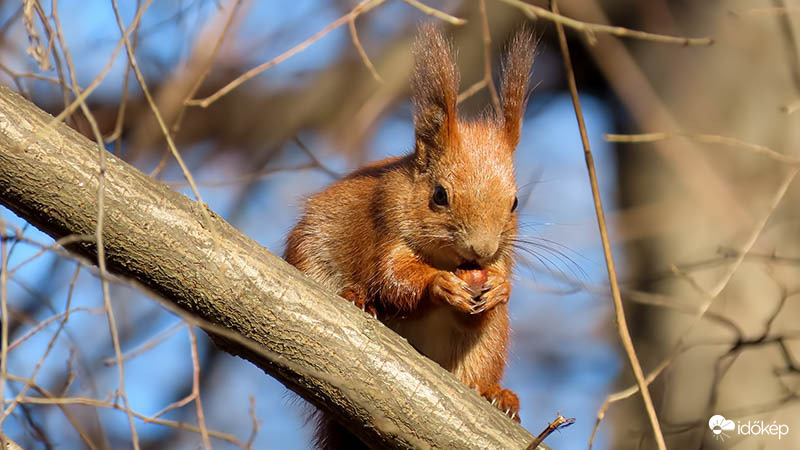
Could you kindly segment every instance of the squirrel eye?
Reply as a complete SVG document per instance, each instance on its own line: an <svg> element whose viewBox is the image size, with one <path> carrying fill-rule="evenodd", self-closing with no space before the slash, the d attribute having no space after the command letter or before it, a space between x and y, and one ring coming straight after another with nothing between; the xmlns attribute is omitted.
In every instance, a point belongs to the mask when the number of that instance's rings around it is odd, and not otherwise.
<svg viewBox="0 0 800 450"><path fill-rule="evenodd" d="M432 199L435 204L439 206L447 206L448 202L447 191L441 185L437 185L434 190L433 197Z"/></svg>
<svg viewBox="0 0 800 450"><path fill-rule="evenodd" d="M518 198L515 196L513 204L511 210L512 214L517 208L518 206Z"/></svg>

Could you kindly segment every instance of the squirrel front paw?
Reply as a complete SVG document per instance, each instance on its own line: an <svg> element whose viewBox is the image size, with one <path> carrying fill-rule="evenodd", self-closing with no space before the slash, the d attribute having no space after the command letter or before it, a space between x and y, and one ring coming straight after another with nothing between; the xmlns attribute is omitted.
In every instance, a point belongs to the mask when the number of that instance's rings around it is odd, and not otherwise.
<svg viewBox="0 0 800 450"><path fill-rule="evenodd" d="M487 281L483 284L482 294L477 298L473 309L472 314L479 314L485 311L489 311L497 306L508 302L510 295L511 287L510 283L504 275L498 271L491 268L487 270Z"/></svg>
<svg viewBox="0 0 800 450"><path fill-rule="evenodd" d="M510 418L519 423L520 419L518 414L520 407L519 399L515 393L507 389L503 389L500 385L494 384L482 392L480 394Z"/></svg>
<svg viewBox="0 0 800 450"><path fill-rule="evenodd" d="M471 313L475 305L475 300L474 293L469 283L451 272L445 271L440 271L436 275L431 284L430 291L433 298L434 299L455 307L458 311L466 313Z"/></svg>

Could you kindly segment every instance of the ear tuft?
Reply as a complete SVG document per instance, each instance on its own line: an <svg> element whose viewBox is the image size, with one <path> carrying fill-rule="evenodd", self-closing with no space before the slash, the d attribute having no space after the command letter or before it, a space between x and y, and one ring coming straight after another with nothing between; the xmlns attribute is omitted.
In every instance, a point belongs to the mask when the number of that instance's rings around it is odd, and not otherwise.
<svg viewBox="0 0 800 450"><path fill-rule="evenodd" d="M422 155L431 150L435 151L445 149L456 131L457 115L457 101L459 77L454 60L452 47L438 28L431 24L424 24L419 27L414 49L415 64L412 79L412 99L415 109L414 123L418 155L426 161L432 155Z"/></svg>
<svg viewBox="0 0 800 450"><path fill-rule="evenodd" d="M528 95L528 83L535 52L535 43L531 29L523 28L514 35L508 48L503 66L503 72L501 92L503 115L503 125L506 137L512 148L516 148L519 141L521 127Z"/></svg>

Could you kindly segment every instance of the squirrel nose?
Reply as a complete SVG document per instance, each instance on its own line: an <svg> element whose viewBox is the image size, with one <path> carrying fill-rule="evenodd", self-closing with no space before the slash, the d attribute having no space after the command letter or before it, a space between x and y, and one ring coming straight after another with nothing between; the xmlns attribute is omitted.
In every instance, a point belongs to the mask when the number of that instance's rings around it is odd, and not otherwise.
<svg viewBox="0 0 800 450"><path fill-rule="evenodd" d="M488 258L492 256L496 253L499 244L496 239L480 239L479 241L471 244L470 249L476 257L476 259L480 260Z"/></svg>

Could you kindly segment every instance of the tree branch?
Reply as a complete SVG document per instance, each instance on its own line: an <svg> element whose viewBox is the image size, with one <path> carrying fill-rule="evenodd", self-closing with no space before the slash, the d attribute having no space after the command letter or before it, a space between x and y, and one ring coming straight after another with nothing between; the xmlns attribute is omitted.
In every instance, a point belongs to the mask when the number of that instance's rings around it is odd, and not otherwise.
<svg viewBox="0 0 800 450"><path fill-rule="evenodd" d="M139 281L183 310L254 341L265 350L227 338L214 337L218 344L230 353L244 357L313 404L340 417L353 432L372 445L400 448L525 448L534 438L438 365L417 353L406 341L352 305L331 294L211 212L203 213L204 205L191 200L109 154L105 174L105 220L103 232L108 269ZM53 118L5 86L0 86L0 203L56 239L71 235L94 234L97 217L97 187L99 172L97 146L64 124L50 125ZM95 259L95 242L82 241L68 245L70 250Z"/></svg>

